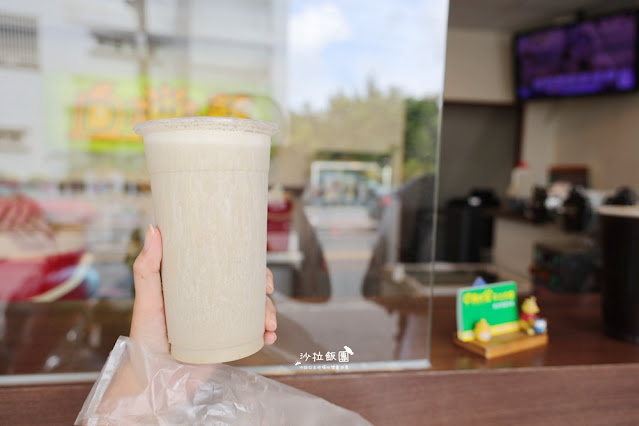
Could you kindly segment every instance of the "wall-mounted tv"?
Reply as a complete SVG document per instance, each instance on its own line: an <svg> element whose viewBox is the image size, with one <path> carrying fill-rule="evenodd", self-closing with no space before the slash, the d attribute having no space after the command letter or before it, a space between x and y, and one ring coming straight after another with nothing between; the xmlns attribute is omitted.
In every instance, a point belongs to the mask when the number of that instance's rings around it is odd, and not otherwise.
<svg viewBox="0 0 639 426"><path fill-rule="evenodd" d="M514 40L516 83L516 92L519 100L568 97L612 93L634 92L638 89L637 21L638 11L626 11L599 17L586 19L574 23L529 31L516 34Z"/></svg>

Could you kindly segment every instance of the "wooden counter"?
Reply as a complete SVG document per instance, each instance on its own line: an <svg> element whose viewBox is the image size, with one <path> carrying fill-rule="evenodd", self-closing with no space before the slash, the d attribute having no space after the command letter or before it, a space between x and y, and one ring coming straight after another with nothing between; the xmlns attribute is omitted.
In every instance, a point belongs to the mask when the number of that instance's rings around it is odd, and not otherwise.
<svg viewBox="0 0 639 426"><path fill-rule="evenodd" d="M282 377L276 380L318 396L343 407L357 412L376 425L454 425L472 424L534 426L541 424L606 425L626 425L639 424L639 408L638 363L612 365L520 368L514 369L458 371L406 371L400 372ZM93 384L87 383L78 384L0 387L0 410L3 424L56 425L71 425Z"/></svg>
<svg viewBox="0 0 639 426"><path fill-rule="evenodd" d="M552 423L595 424L610 423L639 424L639 345L615 340L602 334L598 295L549 295L538 298L542 315L548 319L550 344L546 347L489 361L455 346L450 339L455 326L454 299L449 297L434 298L431 358L433 369L390 372L281 376L275 379L324 398L332 402L358 412L376 424L463 424L468 422L517 424ZM0 341L0 370L5 374L98 370L118 335L128 332L130 306L123 302L77 302L51 305L7 304L4 311L6 332ZM70 384L17 386L0 386L0 410L5 424L71 424L91 387L90 383ZM397 298L369 299L373 309L382 309L396 324L395 332L380 345L392 345L391 351L397 360L408 359L427 353L428 312L429 299ZM361 311L340 310L333 316L327 315L325 327L346 323L348 317L361 316ZM372 344L364 342L371 335L364 331L362 341L348 341L353 350ZM284 334L282 341L292 340Z"/></svg>

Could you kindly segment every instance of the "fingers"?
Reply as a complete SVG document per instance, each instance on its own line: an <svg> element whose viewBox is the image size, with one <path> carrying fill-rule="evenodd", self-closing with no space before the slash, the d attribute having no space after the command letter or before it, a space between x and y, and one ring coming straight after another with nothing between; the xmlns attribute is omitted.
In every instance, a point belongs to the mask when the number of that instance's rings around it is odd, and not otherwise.
<svg viewBox="0 0 639 426"><path fill-rule="evenodd" d="M274 280L272 271L268 268L266 268L266 293L271 295L274 291Z"/></svg>
<svg viewBox="0 0 639 426"><path fill-rule="evenodd" d="M140 342L149 350L156 353L169 353L169 346L166 331L166 326L160 272L160 267L162 255L162 243L159 229L150 225L147 229L145 239L144 248L135 260L133 268L134 275L135 295L130 333L130 337Z"/></svg>
<svg viewBox="0 0 639 426"><path fill-rule="evenodd" d="M160 230L150 224L146 232L144 245L143 249L135 260L133 267L136 296L136 302L139 300L145 303L150 302L154 304L161 303L162 299L160 272L160 267L162 256L162 244Z"/></svg>
<svg viewBox="0 0 639 426"><path fill-rule="evenodd" d="M264 343L267 345L273 344L277 338L275 331L277 327L276 310L274 305L272 301L269 297L266 297L265 322Z"/></svg>
<svg viewBox="0 0 639 426"><path fill-rule="evenodd" d="M264 336L264 341L265 345L272 345L277 340L277 336L276 333L269 331L265 331Z"/></svg>
<svg viewBox="0 0 639 426"><path fill-rule="evenodd" d="M274 305L271 299L268 296L266 299L265 322L265 329L268 331L275 331L277 327L276 310Z"/></svg>

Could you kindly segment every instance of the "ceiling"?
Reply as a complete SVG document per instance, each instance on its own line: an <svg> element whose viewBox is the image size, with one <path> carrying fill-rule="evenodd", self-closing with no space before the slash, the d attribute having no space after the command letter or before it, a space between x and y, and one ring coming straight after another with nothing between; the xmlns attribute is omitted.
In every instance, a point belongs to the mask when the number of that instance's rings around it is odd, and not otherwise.
<svg viewBox="0 0 639 426"><path fill-rule="evenodd" d="M577 11L581 10L587 15L594 15L632 7L639 7L639 0L450 0L449 7L449 27L488 30L496 30L510 32L573 20Z"/></svg>

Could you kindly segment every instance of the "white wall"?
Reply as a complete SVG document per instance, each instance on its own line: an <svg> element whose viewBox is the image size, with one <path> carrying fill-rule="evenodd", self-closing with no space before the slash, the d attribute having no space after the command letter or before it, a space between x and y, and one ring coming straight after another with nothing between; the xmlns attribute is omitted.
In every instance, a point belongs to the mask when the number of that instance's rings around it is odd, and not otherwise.
<svg viewBox="0 0 639 426"><path fill-rule="evenodd" d="M529 102L523 106L521 159L527 162L536 183L547 184L549 166L557 165L587 165L590 169L591 186L598 189L612 189L626 184L639 191L639 94L634 95L612 96ZM444 97L444 101L484 104L509 104L516 103L513 88L513 65L510 35L506 33L450 28L448 33Z"/></svg>
<svg viewBox="0 0 639 426"><path fill-rule="evenodd" d="M528 163L541 184L546 180L548 167L559 164L584 165L589 166L591 187L598 189L613 189L625 184L639 191L639 94L632 95L595 97L530 103L525 107L522 156Z"/></svg>
<svg viewBox="0 0 639 426"><path fill-rule="evenodd" d="M44 145L45 135L42 120L42 106L40 102L40 95L43 89L41 77L37 71L17 71L10 69L0 69L0 96L3 100L4 108L0 107L0 130L16 130L24 132L21 139L21 149L17 151L0 152L0 176L21 179L33 176L44 177L46 151Z"/></svg>
<svg viewBox="0 0 639 426"><path fill-rule="evenodd" d="M522 135L520 159L526 162L536 184L543 185L546 183L548 166L555 163L555 157L554 148L558 125L560 120L556 108L552 104L546 103L529 103L524 106L522 122Z"/></svg>
<svg viewBox="0 0 639 426"><path fill-rule="evenodd" d="M513 64L511 50L511 38L509 34L491 31L482 31L450 28L447 37L447 46L444 97L445 101L473 102L482 103L514 103L513 78Z"/></svg>
<svg viewBox="0 0 639 426"><path fill-rule="evenodd" d="M0 174L21 179L40 177L64 179L72 168L71 157L84 159L83 154L69 148L70 112L74 111L79 97L79 89L85 81L123 82L124 86L139 79L139 60L132 48L125 47L120 50L100 45L90 32L100 30L114 35L123 32L134 36L138 24L136 12L123 1L48 0L44 2L0 0L0 13L20 15L37 18L39 66L37 70L0 66L0 131L23 131L23 147L19 150L4 150L0 139ZM186 81L198 101L205 97L201 87L216 84L226 87L233 83L259 95L267 94L285 112L286 87L285 62L286 31L281 24L286 22L288 4L280 0L252 1L225 0L221 3L204 0L164 0L147 2L147 28L153 36L189 36L189 50L181 37L173 39L178 43L161 45L149 62L149 76L158 79Z"/></svg>

